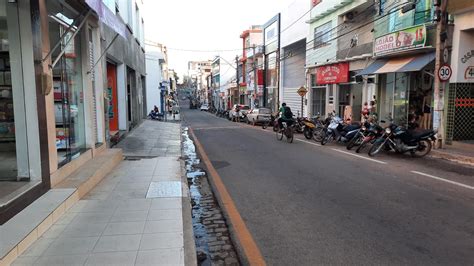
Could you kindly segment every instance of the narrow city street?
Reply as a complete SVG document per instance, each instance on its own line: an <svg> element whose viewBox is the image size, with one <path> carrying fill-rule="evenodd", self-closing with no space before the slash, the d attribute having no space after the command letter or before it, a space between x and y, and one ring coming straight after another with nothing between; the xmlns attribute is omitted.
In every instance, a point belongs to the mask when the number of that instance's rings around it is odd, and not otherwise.
<svg viewBox="0 0 474 266"><path fill-rule="evenodd" d="M408 264L432 265L436 264L463 265L473 265L474 258L474 169L439 159L431 158L413 159L408 156L398 156L386 154L370 159L365 152L358 155L336 144L321 146L298 135L294 143L278 141L272 131L228 121L209 113L182 108L183 125L191 127L223 181L238 210L268 265L362 264L367 265ZM187 107L186 102L180 105Z"/></svg>

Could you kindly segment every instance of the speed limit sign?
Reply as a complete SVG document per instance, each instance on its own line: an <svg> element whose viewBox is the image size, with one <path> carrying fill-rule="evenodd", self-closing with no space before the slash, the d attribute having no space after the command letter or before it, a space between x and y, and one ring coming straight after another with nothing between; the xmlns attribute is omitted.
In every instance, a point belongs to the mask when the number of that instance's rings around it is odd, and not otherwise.
<svg viewBox="0 0 474 266"><path fill-rule="evenodd" d="M438 72L438 76L441 81L446 81L450 79L452 72L451 67L449 65L445 64L440 67Z"/></svg>

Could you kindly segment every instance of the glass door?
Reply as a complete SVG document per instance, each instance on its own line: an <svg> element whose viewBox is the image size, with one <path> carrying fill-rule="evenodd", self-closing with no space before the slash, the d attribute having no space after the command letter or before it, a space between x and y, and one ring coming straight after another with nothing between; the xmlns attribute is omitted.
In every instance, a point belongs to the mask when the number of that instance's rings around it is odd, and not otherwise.
<svg viewBox="0 0 474 266"><path fill-rule="evenodd" d="M84 107L84 97L82 81L82 69L80 33L74 36L74 32L78 29L74 26L67 32L74 20L70 19L74 15L70 11L59 5L54 1L48 1L50 42L52 47L59 42L61 47L52 53L52 62L60 56L58 63L53 68L53 79L56 131L56 145L58 156L58 165L60 167L77 157L85 150L85 130Z"/></svg>
<svg viewBox="0 0 474 266"><path fill-rule="evenodd" d="M393 113L394 123L401 125L406 125L407 123L408 110L407 105L409 82L409 77L407 73L396 73L395 77L395 81L393 97Z"/></svg>

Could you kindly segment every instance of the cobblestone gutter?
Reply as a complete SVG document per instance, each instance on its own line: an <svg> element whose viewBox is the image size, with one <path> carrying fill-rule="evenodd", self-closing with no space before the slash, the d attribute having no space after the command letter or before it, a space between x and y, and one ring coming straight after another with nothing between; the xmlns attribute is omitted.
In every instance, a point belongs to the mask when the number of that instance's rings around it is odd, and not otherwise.
<svg viewBox="0 0 474 266"><path fill-rule="evenodd" d="M196 153L194 143L189 137L187 128L183 129L183 145L188 183L190 188L192 208L193 227L196 245L198 265L240 265L235 249L230 238L229 231L225 219L209 185L205 172L198 168L200 161Z"/></svg>

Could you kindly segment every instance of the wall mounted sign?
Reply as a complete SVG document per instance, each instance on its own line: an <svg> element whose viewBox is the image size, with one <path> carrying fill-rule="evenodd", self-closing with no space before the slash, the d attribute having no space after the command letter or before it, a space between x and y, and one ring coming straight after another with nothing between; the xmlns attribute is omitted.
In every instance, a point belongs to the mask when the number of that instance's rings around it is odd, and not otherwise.
<svg viewBox="0 0 474 266"><path fill-rule="evenodd" d="M374 42L374 56L379 56L396 52L418 48L424 47L426 42L426 29L425 25L421 25L412 27L390 33L386 35L376 38Z"/></svg>
<svg viewBox="0 0 474 266"><path fill-rule="evenodd" d="M345 63L340 63L328 65L316 68L316 73L317 81L316 79L317 84L332 84L343 83L348 82L349 72L349 63L347 62L343 62Z"/></svg>

